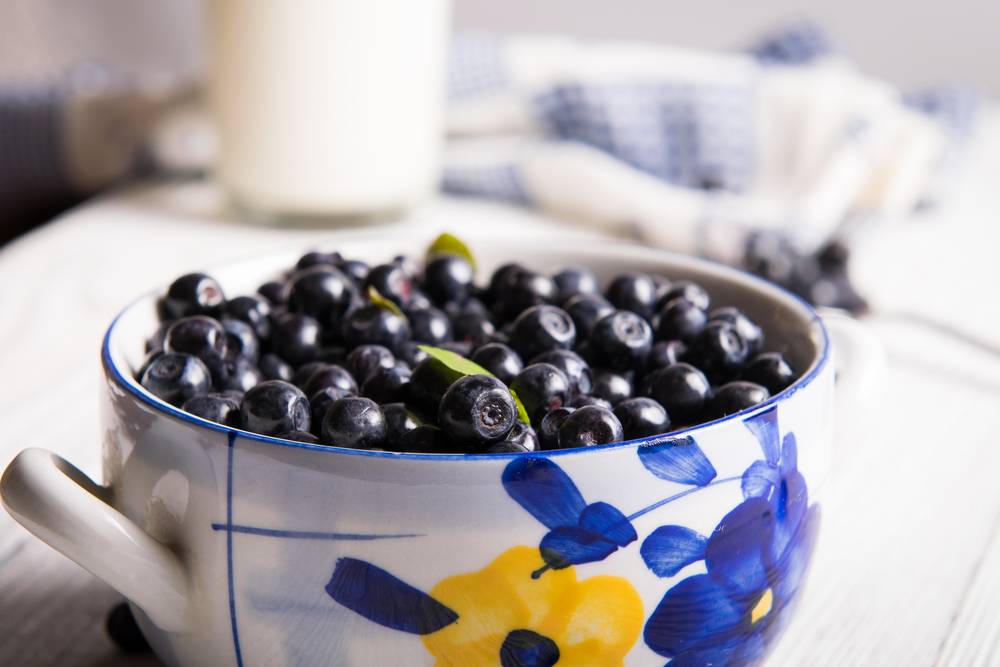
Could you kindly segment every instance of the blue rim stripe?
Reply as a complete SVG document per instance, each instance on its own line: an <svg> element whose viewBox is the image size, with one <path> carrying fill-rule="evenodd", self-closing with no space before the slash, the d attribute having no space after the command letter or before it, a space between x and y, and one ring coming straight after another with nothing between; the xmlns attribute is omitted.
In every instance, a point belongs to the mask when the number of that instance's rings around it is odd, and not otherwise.
<svg viewBox="0 0 1000 667"><path fill-rule="evenodd" d="M237 433L231 431L228 435L227 480L227 495L226 508L227 521L226 526L227 550L228 589L232 636L237 667L243 667L243 662L238 630L235 602L234 579L233 546L233 463Z"/></svg>

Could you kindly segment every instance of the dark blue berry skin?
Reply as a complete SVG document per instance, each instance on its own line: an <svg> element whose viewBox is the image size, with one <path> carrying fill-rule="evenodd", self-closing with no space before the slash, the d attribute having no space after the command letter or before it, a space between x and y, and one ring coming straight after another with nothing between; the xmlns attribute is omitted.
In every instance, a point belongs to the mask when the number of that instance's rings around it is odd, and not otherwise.
<svg viewBox="0 0 1000 667"><path fill-rule="evenodd" d="M335 265L339 270L351 279L355 284L359 286L363 285L371 269L368 264L359 260L342 260Z"/></svg>
<svg viewBox="0 0 1000 667"><path fill-rule="evenodd" d="M445 255L433 259L425 266L423 287L432 300L438 304L463 301L468 297L474 278L474 273L470 263L463 258L453 255Z"/></svg>
<svg viewBox="0 0 1000 667"><path fill-rule="evenodd" d="M211 376L207 366L197 358L191 355L175 353L163 353L151 362L143 373L140 381L142 386L158 397L178 407L194 396L208 392L211 386Z"/></svg>
<svg viewBox="0 0 1000 667"><path fill-rule="evenodd" d="M394 451L399 451L398 447L407 433L417 428L420 424L414 414L408 410L405 404L401 402L380 405L386 424L386 439L385 448Z"/></svg>
<svg viewBox="0 0 1000 667"><path fill-rule="evenodd" d="M548 305L539 305L527 309L516 318L510 339L510 345L525 359L531 359L548 351L560 349L567 350L573 347L576 337L575 326L570 316L559 307Z"/></svg>
<svg viewBox="0 0 1000 667"><path fill-rule="evenodd" d="M571 298L583 294L599 294L599 284L594 274L590 269L583 267L569 267L556 274L553 278L557 291L555 301L559 304L564 304Z"/></svg>
<svg viewBox="0 0 1000 667"><path fill-rule="evenodd" d="M770 397L768 390L760 385L751 382L741 381L732 381L718 388L708 402L703 418L707 420L723 417L764 402Z"/></svg>
<svg viewBox="0 0 1000 667"><path fill-rule="evenodd" d="M614 413L605 408L596 406L586 406L576 410L565 418L559 428L559 445L561 449L599 445L622 441L624 437L622 425Z"/></svg>
<svg viewBox="0 0 1000 667"><path fill-rule="evenodd" d="M743 379L765 387L773 395L779 393L792 384L796 378L796 373L782 355L776 352L765 352L758 355L751 360L743 371Z"/></svg>
<svg viewBox="0 0 1000 667"><path fill-rule="evenodd" d="M363 383L361 389L361 394L381 404L405 401L408 390L407 385L410 381L411 371L404 365L386 369L381 367Z"/></svg>
<svg viewBox="0 0 1000 667"><path fill-rule="evenodd" d="M518 418L513 397L507 387L496 378L484 375L470 375L461 378L452 384L443 396L438 409L438 423L452 442L470 451L481 451L490 443L503 440Z"/></svg>
<svg viewBox="0 0 1000 667"><path fill-rule="evenodd" d="M366 344L378 344L394 349L410 339L410 329L406 319L379 305L369 304L350 312L344 319L342 334L344 342L350 347Z"/></svg>
<svg viewBox="0 0 1000 667"><path fill-rule="evenodd" d="M532 451L528 449L521 443L509 440L503 441L491 444L484 450L480 453L489 454L498 454L521 453Z"/></svg>
<svg viewBox="0 0 1000 667"><path fill-rule="evenodd" d="M627 375L619 373L606 369L599 369L594 374L594 384L591 392L593 396L604 400L613 406L633 396L633 384Z"/></svg>
<svg viewBox="0 0 1000 667"><path fill-rule="evenodd" d="M267 340L270 335L271 323L270 319L271 305L266 299L258 296L239 296L226 302L223 312L224 318L229 318L241 321L250 326L259 340Z"/></svg>
<svg viewBox="0 0 1000 667"><path fill-rule="evenodd" d="M509 275L507 280L500 286L497 292L493 310L495 314L505 321L513 319L525 310L533 306L551 303L556 299L557 294L555 283L547 276L528 270L520 270Z"/></svg>
<svg viewBox="0 0 1000 667"><path fill-rule="evenodd" d="M468 341L449 341L439 345L440 348L454 352L454 353L464 357L468 357L471 355L473 348L472 342Z"/></svg>
<svg viewBox="0 0 1000 667"><path fill-rule="evenodd" d="M578 339L584 340L589 338L596 323L604 317L613 313L615 309L604 297L598 294L582 294L571 298L563 306L573 320L576 327Z"/></svg>
<svg viewBox="0 0 1000 667"><path fill-rule="evenodd" d="M607 400L593 395L582 394L572 398L569 403L569 407L576 408L583 407L589 405L595 405L611 409L612 407L611 403Z"/></svg>
<svg viewBox="0 0 1000 667"><path fill-rule="evenodd" d="M418 344L413 342L407 342L398 347L396 351L397 358L405 363L413 369L421 362L429 357L428 353L418 347Z"/></svg>
<svg viewBox="0 0 1000 667"><path fill-rule="evenodd" d="M568 416L574 412L576 408L570 407L561 407L550 411L544 416L537 430L541 448L545 450L550 450L559 449L559 430L563 422Z"/></svg>
<svg viewBox="0 0 1000 667"><path fill-rule="evenodd" d="M491 373L504 383L509 385L517 375L524 367L521 357L510 347L501 343L490 343L480 347L474 351L471 360Z"/></svg>
<svg viewBox="0 0 1000 667"><path fill-rule="evenodd" d="M547 411L563 406L568 400L571 394L569 380L563 372L551 364L540 363L526 366L515 378L511 385L511 389L515 391L523 404L533 424L538 426Z"/></svg>
<svg viewBox="0 0 1000 667"><path fill-rule="evenodd" d="M258 367L262 375L265 380L280 380L288 382L292 381L294 370L289 364L276 355L268 353L263 355L259 360Z"/></svg>
<svg viewBox="0 0 1000 667"><path fill-rule="evenodd" d="M335 345L329 345L320 348L317 354L316 361L344 366L348 355L347 348Z"/></svg>
<svg viewBox="0 0 1000 667"><path fill-rule="evenodd" d="M659 300L657 304L657 310L661 310L666 303L678 298L682 298L704 311L707 311L710 306L711 302L710 296L704 288L693 282L686 280L679 280L674 282L666 292Z"/></svg>
<svg viewBox="0 0 1000 667"><path fill-rule="evenodd" d="M293 374L291 382L300 388L304 388L305 384L316 371L331 365L327 362L316 360L305 363L298 367Z"/></svg>
<svg viewBox="0 0 1000 667"><path fill-rule="evenodd" d="M166 294L160 302L163 319L176 319L196 315L205 315L215 317L220 313L225 302L225 295L219 283L208 275L201 273L191 273L177 278L169 287Z"/></svg>
<svg viewBox="0 0 1000 667"><path fill-rule="evenodd" d="M289 286L288 306L290 311L304 314L314 318L321 323L335 324L344 316L356 298L356 289L352 281L340 271L332 266L320 266L296 274L292 279Z"/></svg>
<svg viewBox="0 0 1000 667"><path fill-rule="evenodd" d="M618 309L632 312L648 320L652 317L657 297L657 286L649 275L641 273L625 273L616 277L608 287L606 297Z"/></svg>
<svg viewBox="0 0 1000 667"><path fill-rule="evenodd" d="M392 368L396 363L396 357L388 348L382 345L364 344L353 349L347 357L346 366L357 382L363 383L375 373L381 369Z"/></svg>
<svg viewBox="0 0 1000 667"><path fill-rule="evenodd" d="M196 356L208 365L222 360L226 355L226 331L218 321L210 317L204 316L189 316L176 321L167 331L164 342L164 351L188 354Z"/></svg>
<svg viewBox="0 0 1000 667"><path fill-rule="evenodd" d="M651 372L660 368L664 368L680 362L686 353L687 347L683 342L676 340L668 340L654 343L647 358L646 365L646 371Z"/></svg>
<svg viewBox="0 0 1000 667"><path fill-rule="evenodd" d="M276 438L309 444L320 444L319 438L310 432L302 431L291 431L275 435Z"/></svg>
<svg viewBox="0 0 1000 667"><path fill-rule="evenodd" d="M267 301L272 306L282 305L286 303L288 291L287 285L283 283L275 281L270 281L263 284L258 288L257 293Z"/></svg>
<svg viewBox="0 0 1000 667"><path fill-rule="evenodd" d="M593 374L591 368L583 358L573 351L560 349L547 352L540 355L531 360L531 363L548 363L555 366L565 373L570 383L571 392L574 396L580 394L590 394L593 388Z"/></svg>
<svg viewBox="0 0 1000 667"><path fill-rule="evenodd" d="M311 424L314 434L321 435L321 429L323 420L330 405L335 401L354 394L352 394L340 388L339 387L326 387L310 395L310 406Z"/></svg>
<svg viewBox="0 0 1000 667"><path fill-rule="evenodd" d="M506 263L497 268L493 273L486 291L486 296L489 301L493 302L497 300L500 293L513 283L515 276L520 272L525 270L524 267L516 263Z"/></svg>
<svg viewBox="0 0 1000 667"><path fill-rule="evenodd" d="M442 366L440 362L432 358L428 358L415 366L412 372L410 382L407 388L407 404L412 406L422 415L432 421L436 418L441 399L450 386L453 378Z"/></svg>
<svg viewBox="0 0 1000 667"><path fill-rule="evenodd" d="M504 441L518 445L525 451L536 451L541 449L538 435L535 429L529 425L517 420Z"/></svg>
<svg viewBox="0 0 1000 667"><path fill-rule="evenodd" d="M114 607L108 614L105 627L108 635L118 648L128 654L141 654L150 652L151 648L137 624L127 602L122 602Z"/></svg>
<svg viewBox="0 0 1000 667"><path fill-rule="evenodd" d="M227 426L238 427L240 423L240 401L232 397L221 394L204 394L190 398L183 404L182 409L186 412L206 420Z"/></svg>
<svg viewBox="0 0 1000 667"><path fill-rule="evenodd" d="M462 451L453 447L441 429L427 425L421 425L416 428L405 433L399 443L386 442L386 448L392 451L424 453L458 453Z"/></svg>
<svg viewBox="0 0 1000 667"><path fill-rule="evenodd" d="M325 364L313 372L306 381L302 388L306 395L309 396L326 387L335 387L351 394L357 394L359 389L358 385L354 377L343 367L333 364Z"/></svg>
<svg viewBox="0 0 1000 667"><path fill-rule="evenodd" d="M435 307L428 307L415 310L411 308L406 312L411 331L411 336L413 341L430 345L437 345L452 339L452 330L451 321L445 313Z"/></svg>
<svg viewBox="0 0 1000 667"><path fill-rule="evenodd" d="M649 384L650 397L664 407L674 424L693 424L698 420L711 394L711 387L707 378L699 369L683 362L654 372L650 377Z"/></svg>
<svg viewBox="0 0 1000 667"><path fill-rule="evenodd" d="M621 372L642 368L653 344L652 331L647 321L632 311L618 310L597 322L593 329L589 342L590 350L597 365Z"/></svg>
<svg viewBox="0 0 1000 667"><path fill-rule="evenodd" d="M624 433L624 437L629 440L663 434L670 430L670 421L667 411L656 400L646 397L636 397L621 402L614 408L614 413L621 423Z"/></svg>
<svg viewBox="0 0 1000 667"><path fill-rule="evenodd" d="M734 325L721 320L714 320L709 322L690 343L685 359L699 368L716 384L722 383L739 375L750 357L750 346Z"/></svg>
<svg viewBox="0 0 1000 667"><path fill-rule="evenodd" d="M408 306L413 286L412 277L397 263L376 265L370 271L365 281L365 291L369 287L374 287L378 293L402 307Z"/></svg>
<svg viewBox="0 0 1000 667"><path fill-rule="evenodd" d="M403 272L407 276L413 281L416 281L420 274L420 265L415 258L405 255L397 255L392 259L391 263L399 267Z"/></svg>
<svg viewBox="0 0 1000 667"><path fill-rule="evenodd" d="M335 401L329 406L322 424L322 439L325 444L356 449L364 449L381 448L385 442L387 430L384 416L377 403L368 398L352 396Z"/></svg>
<svg viewBox="0 0 1000 667"><path fill-rule="evenodd" d="M241 357L225 361L226 371L225 383L220 387L225 390L230 390L244 393L264 380L263 376L259 369L255 366L251 360Z"/></svg>
<svg viewBox="0 0 1000 667"><path fill-rule="evenodd" d="M224 317L220 322L225 332L226 346L226 355L227 359L243 358L256 364L260 356L260 343L252 327L243 321Z"/></svg>
<svg viewBox="0 0 1000 667"><path fill-rule="evenodd" d="M708 319L704 310L685 298L679 297L666 302L655 318L655 336L658 341L667 340L674 340L689 341L705 327Z"/></svg>
<svg viewBox="0 0 1000 667"><path fill-rule="evenodd" d="M759 352L764 342L764 335L762 329L740 310L734 307L720 307L709 312L709 322L721 321L729 323L736 329L746 342L749 348L749 355L753 356Z"/></svg>
<svg viewBox="0 0 1000 667"><path fill-rule="evenodd" d="M327 267L334 266L335 261L334 256L330 253L319 251L309 251L300 257L296 264L295 269L298 271L306 270L314 267L321 266Z"/></svg>
<svg viewBox="0 0 1000 667"><path fill-rule="evenodd" d="M315 359L319 350L321 329L316 319L309 316L297 313L285 313L274 319L270 344L272 352L294 366L299 366Z"/></svg>
<svg viewBox="0 0 1000 667"><path fill-rule="evenodd" d="M475 341L487 336L494 334L496 330L494 324L487 315L476 312L462 312L454 316L452 320L453 336L455 340L462 341Z"/></svg>
<svg viewBox="0 0 1000 667"><path fill-rule="evenodd" d="M407 303L407 312L436 307L434 304L426 294L415 286L411 290L410 297Z"/></svg>
<svg viewBox="0 0 1000 667"><path fill-rule="evenodd" d="M272 380L263 382L246 392L240 409L242 429L264 435L271 435L291 431L308 431L310 426L310 405L304 393L292 384L281 381Z"/></svg>

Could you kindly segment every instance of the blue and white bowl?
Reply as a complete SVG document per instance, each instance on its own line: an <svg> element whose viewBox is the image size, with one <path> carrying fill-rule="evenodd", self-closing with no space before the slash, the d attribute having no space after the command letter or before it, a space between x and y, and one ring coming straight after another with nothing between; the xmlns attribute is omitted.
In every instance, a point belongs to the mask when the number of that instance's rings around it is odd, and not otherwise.
<svg viewBox="0 0 1000 667"><path fill-rule="evenodd" d="M105 486L98 486L50 451L27 449L8 467L2 482L3 504L23 526L129 597L146 637L168 665L524 665L744 665L759 662L789 622L802 589L822 524L824 493L832 466L834 375L828 334L818 315L800 300L767 283L711 263L625 244L555 239L528 247L492 239L473 243L484 272L512 258L544 272L575 263L589 266L603 279L629 269L695 280L707 288L716 302L737 304L762 325L770 348L780 350L803 375L793 386L750 410L668 435L577 450L470 456L369 452L283 441L217 425L181 412L142 389L132 374L143 358L143 341L156 328L155 295L145 296L125 310L109 328L102 353L107 386L103 405ZM212 271L229 293L251 292L262 278L293 262L298 253L286 253ZM380 262L407 248L382 238L350 238L336 247L345 254ZM422 247L421 239L407 239L406 247Z"/></svg>

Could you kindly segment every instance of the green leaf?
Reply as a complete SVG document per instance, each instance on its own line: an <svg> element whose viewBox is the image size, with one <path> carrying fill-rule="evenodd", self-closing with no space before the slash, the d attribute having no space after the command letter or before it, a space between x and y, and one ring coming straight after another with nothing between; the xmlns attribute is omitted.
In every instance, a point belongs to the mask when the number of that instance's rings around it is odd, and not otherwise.
<svg viewBox="0 0 1000 667"><path fill-rule="evenodd" d="M397 315L397 316L405 318L405 316L397 304L380 294L374 286L369 286L367 289L367 296L370 302Z"/></svg>
<svg viewBox="0 0 1000 667"><path fill-rule="evenodd" d="M451 382L468 375L486 375L492 377L496 377L486 369L472 361L452 351L428 345L417 345L419 349L425 352L443 367L444 371L452 376ZM516 406L519 420L530 425L530 418L522 402L515 391L508 387Z"/></svg>
<svg viewBox="0 0 1000 667"><path fill-rule="evenodd" d="M459 238L449 233L445 232L440 235L432 242L427 251L428 258L438 255L455 255L461 257L467 261L475 272L477 268L477 264L474 255L468 246Z"/></svg>

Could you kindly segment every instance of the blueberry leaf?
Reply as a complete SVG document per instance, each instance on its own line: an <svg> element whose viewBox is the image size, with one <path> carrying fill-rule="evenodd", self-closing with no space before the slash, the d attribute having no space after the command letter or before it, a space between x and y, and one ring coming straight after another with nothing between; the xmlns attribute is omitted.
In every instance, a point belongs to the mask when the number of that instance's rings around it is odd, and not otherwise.
<svg viewBox="0 0 1000 667"><path fill-rule="evenodd" d="M473 254L468 246L459 238L449 233L445 232L438 236L429 246L426 254L428 258L440 255L456 255L466 260L473 269L474 272L477 268L477 264Z"/></svg>
<svg viewBox="0 0 1000 667"><path fill-rule="evenodd" d="M562 526L576 526L586 506L585 501L574 483L558 465L549 459L533 457L520 457L511 461L506 467L502 476L502 483L508 495L544 525L550 529Z"/></svg>
<svg viewBox="0 0 1000 667"><path fill-rule="evenodd" d="M717 473L714 467L691 436L685 436L678 438L667 438L655 441L651 444L639 446L638 455L642 463L651 473L664 480L700 486L705 486L715 478Z"/></svg>
<svg viewBox="0 0 1000 667"><path fill-rule="evenodd" d="M573 565L603 560L618 549L617 545L598 534L577 526L565 526L551 529L543 538L539 547L543 560L553 569L561 569Z"/></svg>
<svg viewBox="0 0 1000 667"><path fill-rule="evenodd" d="M458 619L458 614L432 597L397 578L388 572L368 562L352 558L339 558L332 576L325 589L334 600L345 607L374 622L393 629L419 635L429 634L453 623Z"/></svg>
<svg viewBox="0 0 1000 667"><path fill-rule="evenodd" d="M492 373L478 364L452 351L428 345L418 345L417 347L439 363L444 373L448 376L449 382L453 382L462 377L470 375L484 375L495 377ZM519 419L522 423L530 425L530 419L525 407L515 391L508 387L515 403Z"/></svg>
<svg viewBox="0 0 1000 667"><path fill-rule="evenodd" d="M668 525L657 528L644 540L640 548L640 554L650 571L659 577L674 577L684 566L704 558L707 539L689 528L676 525Z"/></svg>
<svg viewBox="0 0 1000 667"><path fill-rule="evenodd" d="M406 317L397 304L380 294L374 286L369 286L367 290L367 297L371 303L391 312L400 317Z"/></svg>

